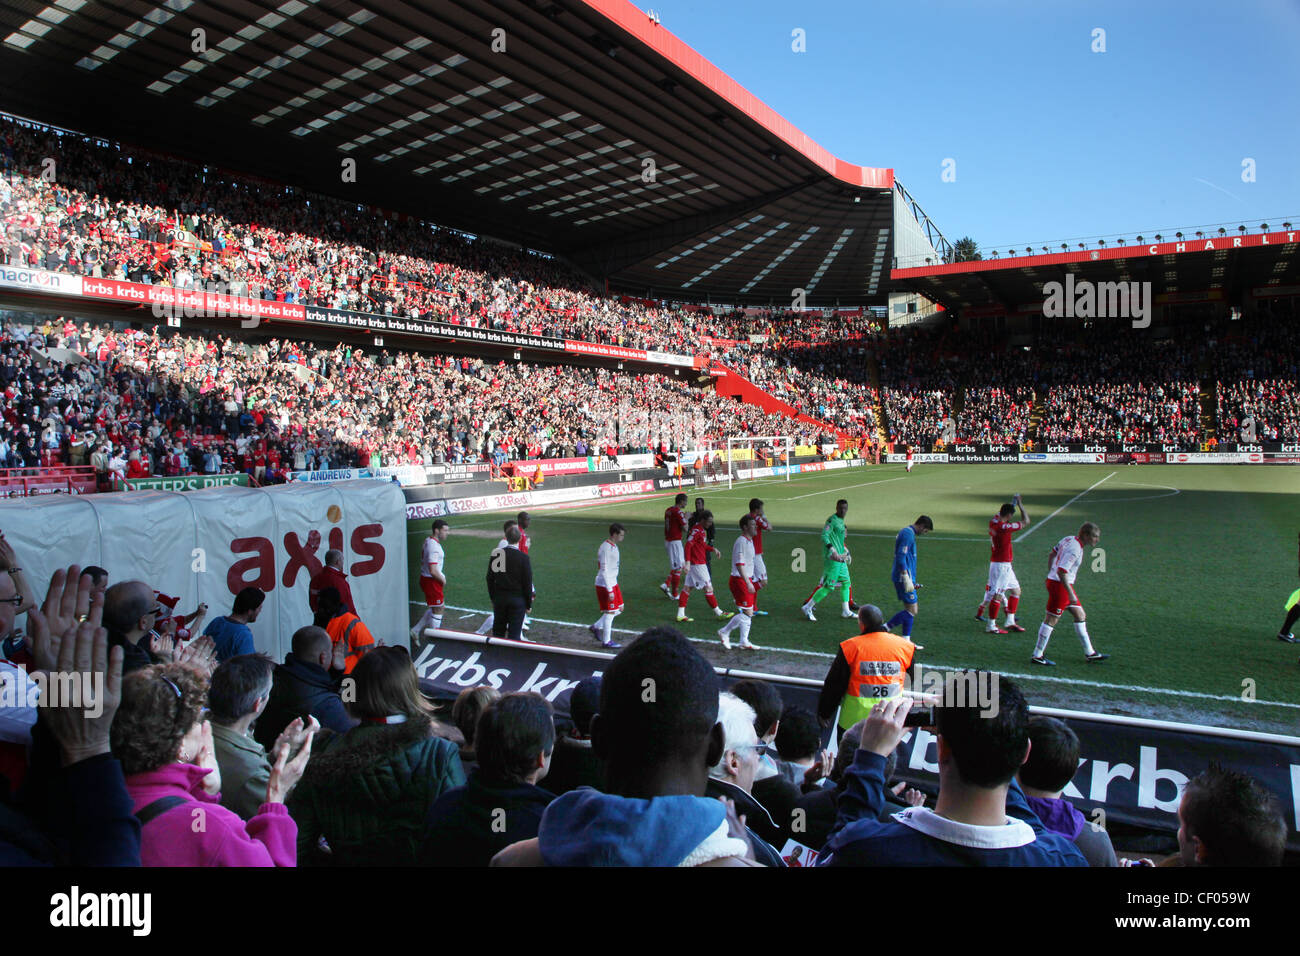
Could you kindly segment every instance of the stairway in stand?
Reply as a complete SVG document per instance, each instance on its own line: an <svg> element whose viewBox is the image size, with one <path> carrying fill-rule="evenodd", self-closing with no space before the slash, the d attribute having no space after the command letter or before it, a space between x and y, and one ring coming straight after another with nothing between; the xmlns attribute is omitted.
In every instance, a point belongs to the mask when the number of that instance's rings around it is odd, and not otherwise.
<svg viewBox="0 0 1300 956"><path fill-rule="evenodd" d="M869 382L875 394L874 408L877 422L877 444L883 449L887 440L889 431L885 413L882 390L880 386L880 368L876 357L873 353L867 360L867 367Z"/></svg>
<svg viewBox="0 0 1300 956"><path fill-rule="evenodd" d="M1045 414L1045 406L1046 390L1036 386L1033 404L1031 409L1029 425L1027 431L1027 441L1032 442L1037 442L1039 425Z"/></svg>
<svg viewBox="0 0 1300 956"><path fill-rule="evenodd" d="M1217 399L1216 382L1211 379L1202 377L1200 384L1200 421L1201 441L1204 443L1217 438Z"/></svg>

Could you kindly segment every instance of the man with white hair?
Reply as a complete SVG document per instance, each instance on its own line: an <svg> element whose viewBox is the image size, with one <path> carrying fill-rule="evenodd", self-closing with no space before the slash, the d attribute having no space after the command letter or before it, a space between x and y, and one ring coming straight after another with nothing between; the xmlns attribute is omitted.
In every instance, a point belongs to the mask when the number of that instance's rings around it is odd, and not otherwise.
<svg viewBox="0 0 1300 956"><path fill-rule="evenodd" d="M773 842L778 846L785 842L783 834L764 806L754 798L751 791L758 770L760 756L766 745L760 740L754 727L756 715L752 707L734 694L725 691L719 695L718 723L724 731L723 753L717 763L711 767L705 796L726 798L734 803L736 815L744 817L757 861L768 866L784 866Z"/></svg>

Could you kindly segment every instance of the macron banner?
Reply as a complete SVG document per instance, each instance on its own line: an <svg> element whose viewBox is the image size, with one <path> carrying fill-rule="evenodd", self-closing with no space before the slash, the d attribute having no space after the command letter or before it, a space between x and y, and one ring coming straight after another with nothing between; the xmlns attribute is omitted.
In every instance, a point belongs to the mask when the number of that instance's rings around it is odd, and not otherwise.
<svg viewBox="0 0 1300 956"><path fill-rule="evenodd" d="M0 266L0 287L29 291L78 296L82 294L82 277L17 266Z"/></svg>

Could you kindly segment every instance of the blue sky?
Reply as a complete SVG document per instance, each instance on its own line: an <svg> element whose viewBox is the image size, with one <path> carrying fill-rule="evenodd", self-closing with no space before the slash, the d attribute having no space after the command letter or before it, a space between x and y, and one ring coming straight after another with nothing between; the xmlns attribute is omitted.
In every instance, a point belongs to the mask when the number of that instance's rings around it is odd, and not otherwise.
<svg viewBox="0 0 1300 956"><path fill-rule="evenodd" d="M1300 0L1092 0L906 0L886 3L866 0L635 0L638 7L659 12L661 23L835 155L858 165L890 167L950 240L971 234L985 251L1096 236L1146 236L1199 226L1300 222ZM793 29L805 30L807 52L791 52ZM1255 159L1255 183L1242 182L1244 158ZM1105 30L1105 53L1092 52L1094 28ZM941 181L942 163L955 159L955 182Z"/></svg>

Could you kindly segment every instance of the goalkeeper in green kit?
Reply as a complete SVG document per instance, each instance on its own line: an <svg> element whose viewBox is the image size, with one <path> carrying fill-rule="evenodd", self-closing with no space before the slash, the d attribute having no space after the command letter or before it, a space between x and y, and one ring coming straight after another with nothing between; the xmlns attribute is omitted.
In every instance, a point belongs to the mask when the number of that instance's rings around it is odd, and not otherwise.
<svg viewBox="0 0 1300 956"><path fill-rule="evenodd" d="M857 617L851 598L851 583L849 571L851 556L845 542L847 531L844 521L848 508L847 500L841 499L836 502L836 512L826 520L821 537L823 548L823 574L816 590L803 605L801 609L807 620L816 621L813 611L816 604L832 590L839 589L842 603L842 617L847 618Z"/></svg>

